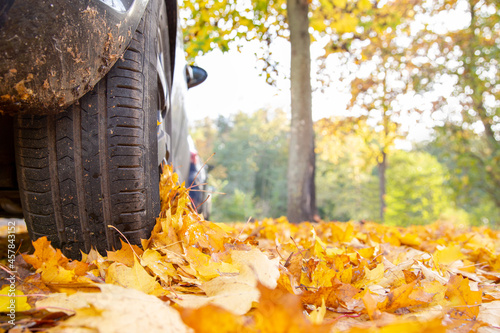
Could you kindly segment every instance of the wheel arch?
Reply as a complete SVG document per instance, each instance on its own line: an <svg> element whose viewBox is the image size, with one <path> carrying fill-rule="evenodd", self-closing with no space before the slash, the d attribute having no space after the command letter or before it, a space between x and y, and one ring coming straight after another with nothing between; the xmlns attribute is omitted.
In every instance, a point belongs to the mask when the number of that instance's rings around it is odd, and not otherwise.
<svg viewBox="0 0 500 333"><path fill-rule="evenodd" d="M0 8L0 54L5 56L0 65L0 112L13 115L21 113L38 114L56 114L72 104L93 88L109 71L118 59L123 55L142 16L149 0L133 0L121 2L129 5L124 10L110 7L100 0L76 0L69 7L66 0L53 0L50 6L38 0L13 1L9 6ZM169 27L170 64L172 73L174 68L176 44L176 35L178 31L178 12L176 0L165 0Z"/></svg>

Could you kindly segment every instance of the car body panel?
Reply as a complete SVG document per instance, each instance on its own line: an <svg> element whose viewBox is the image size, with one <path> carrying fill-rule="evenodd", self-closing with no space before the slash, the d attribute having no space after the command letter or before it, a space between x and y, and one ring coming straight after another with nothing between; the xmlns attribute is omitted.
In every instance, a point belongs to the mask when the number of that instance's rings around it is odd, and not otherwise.
<svg viewBox="0 0 500 333"><path fill-rule="evenodd" d="M124 52L144 12L148 0L73 0L69 7L67 0L2 0L0 7L0 89L0 112L9 114L23 113L42 114L57 113L73 103L91 89L109 70ZM58 24L48 24L54 21Z"/></svg>
<svg viewBox="0 0 500 333"><path fill-rule="evenodd" d="M175 60L171 98L172 117L171 120L171 139L173 156L169 162L173 164L175 170L179 175L180 182L187 181L189 173L190 161L190 151L188 141L188 123L187 114L188 106L187 92L188 88L187 84L186 69L187 64L185 58L183 39L181 28L177 29Z"/></svg>

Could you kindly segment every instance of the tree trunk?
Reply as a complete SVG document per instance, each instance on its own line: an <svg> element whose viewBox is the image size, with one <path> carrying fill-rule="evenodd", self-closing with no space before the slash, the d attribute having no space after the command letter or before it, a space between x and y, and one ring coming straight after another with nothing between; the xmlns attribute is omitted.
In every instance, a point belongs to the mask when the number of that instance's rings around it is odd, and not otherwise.
<svg viewBox="0 0 500 333"><path fill-rule="evenodd" d="M311 61L310 54L310 44L308 10L308 0L287 0L287 8L291 45L291 132L288 168L288 199L287 216L290 222L296 223L307 220L311 221L316 210L314 196L314 173L315 169L314 160L314 136L312 118L312 112L310 66Z"/></svg>
<svg viewBox="0 0 500 333"><path fill-rule="evenodd" d="M379 182L379 187L380 209L380 218L381 222L384 222L384 217L386 206L385 198L386 194L386 179L385 174L386 176L387 162L387 157L385 151L382 151L382 157L380 161L378 162Z"/></svg>

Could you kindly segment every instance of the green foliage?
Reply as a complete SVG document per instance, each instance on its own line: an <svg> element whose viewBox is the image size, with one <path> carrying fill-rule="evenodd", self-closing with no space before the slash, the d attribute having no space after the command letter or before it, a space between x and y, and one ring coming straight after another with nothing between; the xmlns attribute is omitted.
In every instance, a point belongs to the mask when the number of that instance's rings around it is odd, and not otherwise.
<svg viewBox="0 0 500 333"><path fill-rule="evenodd" d="M436 154L449 168L451 175L450 185L454 190L454 198L458 206L471 214L471 224L483 224L500 225L500 103L500 71L498 71L498 61L500 54L498 39L500 32L500 6L497 0L473 1L450 0L443 2L436 2L432 8L432 14L441 14L452 10L463 11L465 18L463 26L451 31L437 33L428 27L426 38L421 40L421 54L428 54L420 61L429 66L427 71L423 71L422 79L427 82L427 89L432 89L434 82L439 82L442 77L448 77L448 82L456 82L453 86L453 94L450 100L441 99L440 103L434 103L433 110L445 115L443 124L436 128L435 141L432 148ZM430 39L436 42L429 43Z"/></svg>
<svg viewBox="0 0 500 333"><path fill-rule="evenodd" d="M447 208L442 212L440 216L439 221L447 223L450 223L458 227L465 227L470 226L471 222L470 214L464 210L463 209L451 208Z"/></svg>
<svg viewBox="0 0 500 333"><path fill-rule="evenodd" d="M221 195L214 195L213 207L214 219L222 221L246 220L250 216L255 218L272 217L278 217L286 213L286 176L287 164L289 120L283 111L272 112L261 110L251 115L240 112L229 118L219 117L216 122L212 124L213 130L206 127L211 125L206 121L192 131L195 142L199 142L200 133L206 133L215 130L217 134L212 145L215 155L210 162L214 167L211 173L211 181L216 190L227 194ZM206 156L212 152L203 152Z"/></svg>
<svg viewBox="0 0 500 333"><path fill-rule="evenodd" d="M338 132L317 130L317 200L322 217L343 220L376 218L378 202L376 164L383 152L388 157L387 218L392 224L426 223L439 217L460 223L500 225L500 98L498 62L500 52L498 46L500 21L498 0L475 1L452 0L424 2L419 0L395 0L378 7L368 0L319 0L310 2L310 31L313 39L327 40L323 61L331 52L350 51L349 59L354 61L354 67L364 68L364 75L356 75L352 85L352 106L362 117L352 121L358 129L331 123L325 125L323 129L331 127ZM215 123L207 124L199 140L206 136L209 143L199 151L218 153L212 162L216 167L212 173L213 179L226 180L227 202L235 202L236 208L241 206L241 191L251 198L252 214L279 216L285 212L287 130L260 126L271 121L265 116L239 114L230 119L220 119ZM255 0L243 4L234 0L191 0L183 2L181 17L185 32L187 52L191 58L215 48L227 50L231 42L257 39L267 47L277 38L288 38L285 0ZM438 158L441 165L426 154L413 152L392 154L396 139L402 135L401 111L408 112L398 103L405 97L432 90L436 84L455 81L453 97L455 104L448 103L443 99L429 101L441 126L436 129L435 141L424 149ZM408 20L418 16L443 13L457 8L470 16L470 21L452 31L434 32L432 25L424 24L416 34ZM273 65L270 52L264 52L268 81L273 80L268 71ZM415 119L420 104L408 111ZM377 123L377 132L366 125L368 119L371 124ZM280 143L280 147L269 144L274 138ZM274 133L275 137L265 137L263 133Z"/></svg>
<svg viewBox="0 0 500 333"><path fill-rule="evenodd" d="M321 217L326 220L346 221L353 220L377 220L379 207L377 187L378 185L376 176L368 173L354 174L346 161L342 160L337 164L331 164L324 161L318 162L316 180L318 209Z"/></svg>
<svg viewBox="0 0 500 333"><path fill-rule="evenodd" d="M323 119L316 123L317 143L317 191L318 205L323 218L343 221L352 220L378 220L379 202L377 162L378 148L377 132L359 117L333 120ZM453 206L449 198L448 170L427 152L392 150L387 171L386 222L395 225L424 224L436 221L445 210Z"/></svg>
<svg viewBox="0 0 500 333"><path fill-rule="evenodd" d="M355 220L377 220L379 208L377 186L377 178L371 171L376 165L376 158L377 150L373 151L372 142L369 133L374 131L367 124L359 119L347 118L341 120L323 119L315 123L316 135L317 171L316 175L317 201L320 216L325 219L342 221Z"/></svg>
<svg viewBox="0 0 500 333"><path fill-rule="evenodd" d="M272 112L262 110L250 115L239 113L228 118L221 117L214 121L208 119L198 122L191 133L204 160L214 152L215 156L208 162L214 167L210 174L210 184L218 191L226 194L213 194L213 218L218 221L246 221L250 216L257 218L282 216L286 211L286 178L288 139L288 119L282 111ZM397 150L392 151L387 170L386 222L395 225L423 224L440 220L459 224L482 225L486 222L493 225L500 215L495 205L482 185L488 181L483 178L477 161L464 155L455 154L453 144L460 144L455 140L437 136L436 140L428 145L409 152ZM360 118L321 119L315 124L317 165L316 180L318 209L322 218L326 220L377 220L379 211L377 162L378 150L375 130Z"/></svg>
<svg viewBox="0 0 500 333"><path fill-rule="evenodd" d="M492 227L496 227L500 226L500 209L494 199L498 194L494 194L493 190L498 192L500 189L492 187L493 183L488 173L484 172L482 161L468 151L472 150L477 151L483 141L472 133L468 135L477 137L474 140L468 136L465 142L460 138L463 134L463 129L451 131L450 125L437 129L435 140L429 143L423 148L438 158L442 164L446 166L449 171L450 176L447 182L451 191L451 197L458 209L465 211L468 215L468 220L471 225L488 225Z"/></svg>
<svg viewBox="0 0 500 333"><path fill-rule="evenodd" d="M387 206L385 218L388 224L405 226L431 223L437 220L440 216L451 204L446 183L449 177L446 168L440 164L436 158L428 153L424 152L414 152L396 151L391 158L387 172L387 194L386 198Z"/></svg>
<svg viewBox="0 0 500 333"><path fill-rule="evenodd" d="M212 203L213 206L212 211L212 219L215 221L225 222L244 221L249 218L257 215L257 211L254 204L254 200L251 195L237 189L236 188L233 192L225 195L215 194Z"/></svg>
<svg viewBox="0 0 500 333"><path fill-rule="evenodd" d="M181 5L181 23L184 35L186 52L189 59L193 59L198 55L202 55L214 49L219 49L224 52L229 50L229 43L235 41L248 41L256 39L268 44L271 39L287 36L286 9L286 0L255 0L244 3L234 0L184 0Z"/></svg>

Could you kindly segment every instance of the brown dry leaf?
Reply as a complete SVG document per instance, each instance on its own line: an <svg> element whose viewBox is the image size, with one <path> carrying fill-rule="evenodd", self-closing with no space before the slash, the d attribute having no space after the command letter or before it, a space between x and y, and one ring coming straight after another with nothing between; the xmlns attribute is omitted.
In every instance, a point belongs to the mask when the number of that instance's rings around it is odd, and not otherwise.
<svg viewBox="0 0 500 333"><path fill-rule="evenodd" d="M100 285L101 293L85 293L79 292L70 296L63 294L55 294L48 298L37 302L37 308L53 309L55 311L64 310L76 314L47 332L101 332L105 333L138 332L187 332L191 331L183 323L177 311L171 308L157 298L133 289L128 289L113 285Z"/></svg>

